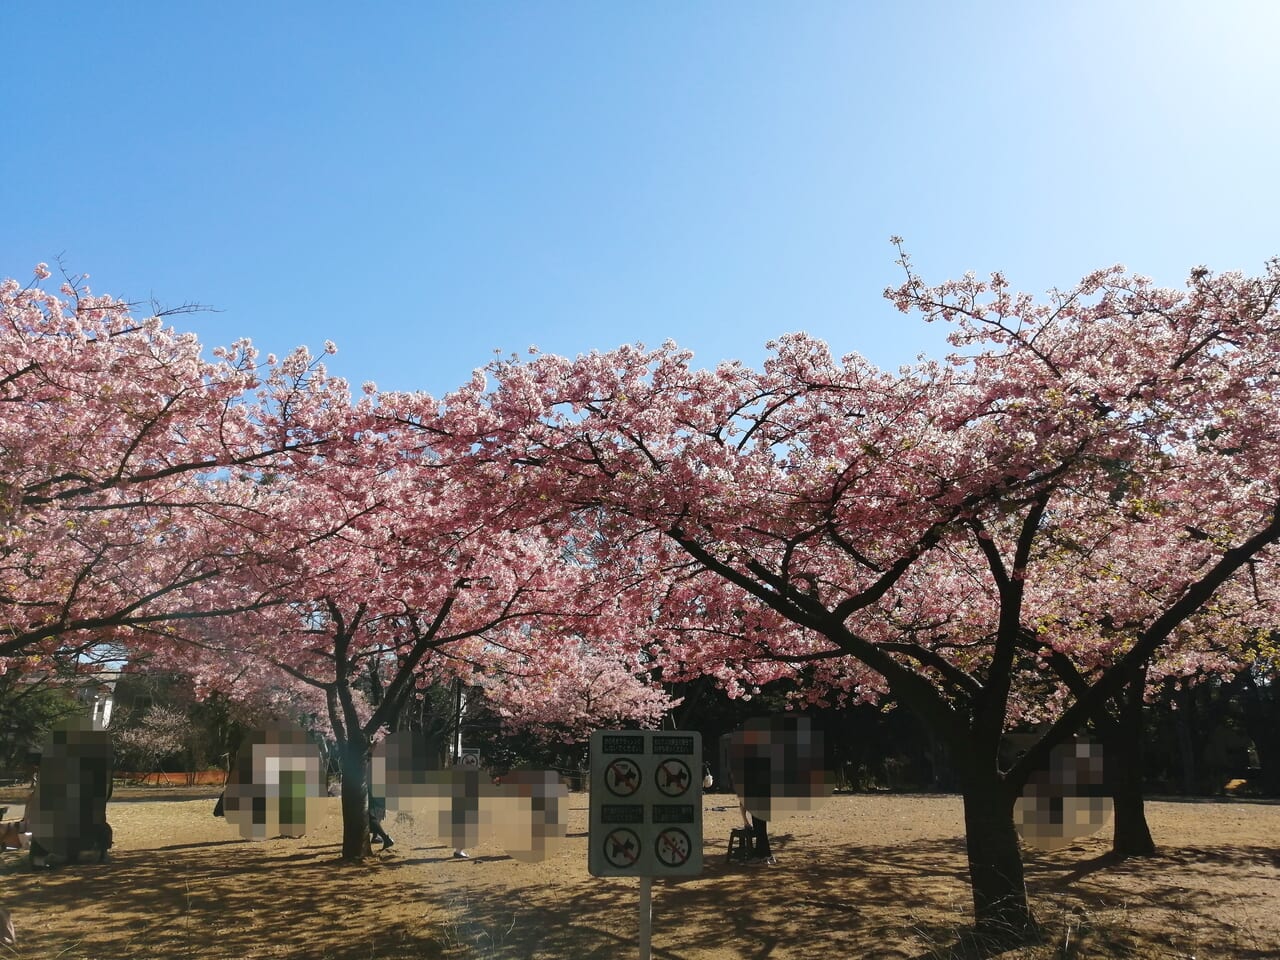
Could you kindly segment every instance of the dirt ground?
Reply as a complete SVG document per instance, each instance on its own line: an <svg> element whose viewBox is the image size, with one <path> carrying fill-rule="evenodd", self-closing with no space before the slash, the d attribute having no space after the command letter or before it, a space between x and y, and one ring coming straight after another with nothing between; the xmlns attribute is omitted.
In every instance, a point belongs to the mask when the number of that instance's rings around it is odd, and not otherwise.
<svg viewBox="0 0 1280 960"><path fill-rule="evenodd" d="M397 845L365 865L341 865L338 800L322 800L323 816L302 838L247 842L211 814L214 792L154 788L119 790L108 809L117 842L109 861L32 873L25 852L0 852L0 903L12 912L19 939L16 950L0 946L0 958L332 958L336 960L523 958L530 960L608 960L637 956L638 881L592 878L587 871L588 796L570 795L568 838L551 858L535 865L512 860L490 837L461 862L422 823L402 814L386 821ZM851 958L918 960L950 958L971 918L959 798L952 796L838 795L819 810L771 823L777 865L729 865L724 855L730 828L739 822L733 796L711 793L704 798L704 873L695 879L654 883L653 956L662 960L761 960ZM1280 805L1261 802L1150 802L1147 813L1161 853L1155 860L1109 864L1105 835L1050 854L1027 852L1027 880L1045 942L998 955L1013 960L1083 957L1261 960L1280 957ZM8 791L11 818L21 810Z"/></svg>

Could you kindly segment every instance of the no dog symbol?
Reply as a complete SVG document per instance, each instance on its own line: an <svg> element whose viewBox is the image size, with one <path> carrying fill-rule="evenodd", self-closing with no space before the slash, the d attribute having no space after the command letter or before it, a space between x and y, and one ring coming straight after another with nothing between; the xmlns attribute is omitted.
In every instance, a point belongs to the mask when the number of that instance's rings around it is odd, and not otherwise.
<svg viewBox="0 0 1280 960"><path fill-rule="evenodd" d="M680 867L689 859L692 850L692 846L688 834L682 829L671 827L659 832L655 842L655 852L659 860L668 867Z"/></svg>
<svg viewBox="0 0 1280 960"><path fill-rule="evenodd" d="M624 828L619 828L611 831L605 838L604 853L606 859L614 868L623 869L632 867L639 857L641 848L638 836L634 831Z"/></svg>
<svg viewBox="0 0 1280 960"><path fill-rule="evenodd" d="M688 789L691 783L691 774L688 765L681 760L672 757L663 761L656 769L655 778L658 789L666 796L675 797L684 794Z"/></svg>
<svg viewBox="0 0 1280 960"><path fill-rule="evenodd" d="M615 795L621 797L628 797L635 793L641 783L641 772L636 763L626 758L619 758L612 761L607 767L605 775L605 782L608 789Z"/></svg>

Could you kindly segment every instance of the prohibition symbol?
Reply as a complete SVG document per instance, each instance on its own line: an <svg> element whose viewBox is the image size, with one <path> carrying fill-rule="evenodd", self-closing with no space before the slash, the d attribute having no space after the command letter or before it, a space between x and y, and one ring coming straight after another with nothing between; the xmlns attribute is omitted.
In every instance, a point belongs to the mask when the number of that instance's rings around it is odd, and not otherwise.
<svg viewBox="0 0 1280 960"><path fill-rule="evenodd" d="M610 763L605 772L605 783L610 792L619 797L628 797L635 793L642 781L640 768L632 761L626 758L618 758Z"/></svg>
<svg viewBox="0 0 1280 960"><path fill-rule="evenodd" d="M619 828L610 832L605 839L604 854L607 861L615 868L624 869L632 867L639 857L641 849L639 839L636 833L629 829Z"/></svg>
<svg viewBox="0 0 1280 960"><path fill-rule="evenodd" d="M659 860L668 867L680 867L690 858L692 847L688 834L680 828L670 827L658 834L655 843L655 852Z"/></svg>
<svg viewBox="0 0 1280 960"><path fill-rule="evenodd" d="M680 759L670 758L663 761L656 769L655 778L658 789L667 796L674 797L684 794L688 789L691 783L691 776L689 767Z"/></svg>

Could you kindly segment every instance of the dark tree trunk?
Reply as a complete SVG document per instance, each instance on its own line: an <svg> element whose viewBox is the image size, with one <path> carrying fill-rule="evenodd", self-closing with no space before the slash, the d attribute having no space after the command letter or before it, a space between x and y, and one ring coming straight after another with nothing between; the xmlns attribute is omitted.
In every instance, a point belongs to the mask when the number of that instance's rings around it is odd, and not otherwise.
<svg viewBox="0 0 1280 960"><path fill-rule="evenodd" d="M1120 699L1120 709L1104 745L1106 750L1104 757L1109 781L1112 785L1115 817L1112 854L1120 858L1153 856L1156 848L1146 820L1143 791L1144 769L1143 745L1144 727L1143 699L1146 673L1145 668L1126 689Z"/></svg>
<svg viewBox="0 0 1280 960"><path fill-rule="evenodd" d="M1263 792L1270 796L1280 796L1280 698L1275 691L1280 678L1275 678L1264 684L1259 684L1251 669L1245 679L1242 692L1246 730L1256 749L1260 768Z"/></svg>
<svg viewBox="0 0 1280 960"><path fill-rule="evenodd" d="M1255 728L1251 738L1257 751L1260 767L1261 789L1265 795L1273 797L1280 796L1280 717L1270 720L1275 726L1259 726Z"/></svg>
<svg viewBox="0 0 1280 960"><path fill-rule="evenodd" d="M1155 852L1155 845L1145 818L1145 808L1140 777L1136 784L1130 782L1133 778L1131 774L1127 773L1117 782L1114 796L1115 812L1112 853L1118 859L1153 856Z"/></svg>
<svg viewBox="0 0 1280 960"><path fill-rule="evenodd" d="M359 861L372 855L368 819L368 794L367 771L368 750L349 743L339 743L338 750L342 774L341 785L341 802L343 825L342 859L348 861Z"/></svg>
<svg viewBox="0 0 1280 960"><path fill-rule="evenodd" d="M1180 761L1180 775L1183 795L1191 796L1199 793L1198 782L1198 765L1196 759L1197 753L1193 728L1194 699L1190 690L1184 687L1175 692L1173 697L1176 708L1174 716Z"/></svg>
<svg viewBox="0 0 1280 960"><path fill-rule="evenodd" d="M1036 931L1036 925L1030 909L1024 880L1023 865L1013 818L1013 797L994 773L989 776L971 774L965 777L963 794L968 862L973 894L976 926L982 932L1013 943L1022 942Z"/></svg>

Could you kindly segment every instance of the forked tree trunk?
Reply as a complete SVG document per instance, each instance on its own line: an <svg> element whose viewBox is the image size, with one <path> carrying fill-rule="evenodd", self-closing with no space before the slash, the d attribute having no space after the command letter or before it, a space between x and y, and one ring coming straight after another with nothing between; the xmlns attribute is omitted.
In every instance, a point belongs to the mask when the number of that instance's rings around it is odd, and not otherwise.
<svg viewBox="0 0 1280 960"><path fill-rule="evenodd" d="M1035 933L1036 925L1029 906L1018 839L1013 820L1013 797L994 774L985 776L970 773L965 777L963 793L967 853L974 905L975 922L979 932L1013 944L1023 942Z"/></svg>

